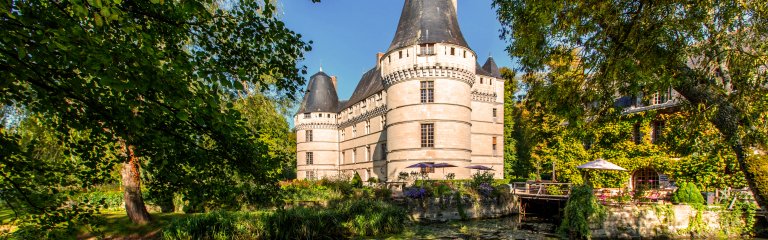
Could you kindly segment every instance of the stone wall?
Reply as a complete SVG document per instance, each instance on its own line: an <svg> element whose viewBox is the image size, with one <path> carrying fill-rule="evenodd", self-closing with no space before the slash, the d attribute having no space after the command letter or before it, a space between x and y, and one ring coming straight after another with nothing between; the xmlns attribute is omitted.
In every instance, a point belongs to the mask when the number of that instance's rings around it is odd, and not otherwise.
<svg viewBox="0 0 768 240"><path fill-rule="evenodd" d="M416 199L406 199L405 205L410 212L412 219L419 222L445 222L453 220L497 218L519 213L519 202L517 198L510 195L488 198L475 199L468 196L462 196L459 201L454 195L439 198L432 198L420 200ZM460 213L461 210L464 214Z"/></svg>
<svg viewBox="0 0 768 240"><path fill-rule="evenodd" d="M629 238L680 238L684 237L688 238L692 237L699 238L719 238L724 237L720 225L720 215L721 213L719 209L705 209L701 214L701 221L693 221L695 226L691 226L692 220L697 216L697 210L688 205L646 205L644 206L623 206L625 207L611 206L607 207L607 215L602 224L596 224L592 226L592 236L595 238L602 238L613 239L620 238L624 239Z"/></svg>

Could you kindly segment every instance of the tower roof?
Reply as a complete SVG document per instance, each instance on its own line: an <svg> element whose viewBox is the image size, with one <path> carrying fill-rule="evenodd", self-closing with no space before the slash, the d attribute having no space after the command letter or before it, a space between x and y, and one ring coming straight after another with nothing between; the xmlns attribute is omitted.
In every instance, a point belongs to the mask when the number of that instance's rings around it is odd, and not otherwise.
<svg viewBox="0 0 768 240"><path fill-rule="evenodd" d="M460 30L458 22L456 9L452 0L405 0L404 6L401 15L396 33L388 51L390 51L404 47L418 44L429 43L450 43L469 48Z"/></svg>
<svg viewBox="0 0 768 240"><path fill-rule="evenodd" d="M482 68L487 72L491 74L490 76L497 78L501 78L501 75L498 67L492 57L489 56L489 57L485 63Z"/></svg>
<svg viewBox="0 0 768 240"><path fill-rule="evenodd" d="M339 102L337 93L333 83L331 77L321 71L311 76L306 93L297 114L313 112L337 112Z"/></svg>

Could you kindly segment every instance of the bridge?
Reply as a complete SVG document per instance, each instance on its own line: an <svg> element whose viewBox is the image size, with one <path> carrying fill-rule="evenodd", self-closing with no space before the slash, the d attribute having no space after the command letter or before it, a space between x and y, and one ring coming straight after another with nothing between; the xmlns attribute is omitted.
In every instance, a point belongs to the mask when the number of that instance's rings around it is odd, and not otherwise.
<svg viewBox="0 0 768 240"><path fill-rule="evenodd" d="M520 182L515 182L510 184L513 195L517 196L521 199L536 200L546 200L567 201L570 194L572 183L542 183Z"/></svg>

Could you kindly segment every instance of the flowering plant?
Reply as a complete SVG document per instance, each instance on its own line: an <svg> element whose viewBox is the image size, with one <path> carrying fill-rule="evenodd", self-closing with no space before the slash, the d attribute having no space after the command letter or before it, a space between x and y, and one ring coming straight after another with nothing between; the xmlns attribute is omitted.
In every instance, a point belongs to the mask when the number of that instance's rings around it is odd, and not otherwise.
<svg viewBox="0 0 768 240"><path fill-rule="evenodd" d="M405 189L404 194L406 197L414 199L419 199L427 197L428 193L427 193L426 189L420 187L418 188L413 187L415 188L409 188Z"/></svg>
<svg viewBox="0 0 768 240"><path fill-rule="evenodd" d="M481 183L478 187L477 189L480 194L486 197L490 196L493 194L494 188L488 183Z"/></svg>

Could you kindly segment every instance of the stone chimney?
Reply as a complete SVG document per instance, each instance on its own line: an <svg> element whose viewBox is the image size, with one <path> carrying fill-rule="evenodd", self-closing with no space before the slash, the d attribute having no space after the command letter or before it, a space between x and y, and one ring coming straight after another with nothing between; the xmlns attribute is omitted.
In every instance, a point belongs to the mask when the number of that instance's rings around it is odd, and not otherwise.
<svg viewBox="0 0 768 240"><path fill-rule="evenodd" d="M380 64L381 60L384 55L384 53L378 52L376 55L376 65L378 66Z"/></svg>
<svg viewBox="0 0 768 240"><path fill-rule="evenodd" d="M338 90L337 85L337 78L334 74L334 76L331 76L331 80L333 84L334 88L334 89Z"/></svg>

